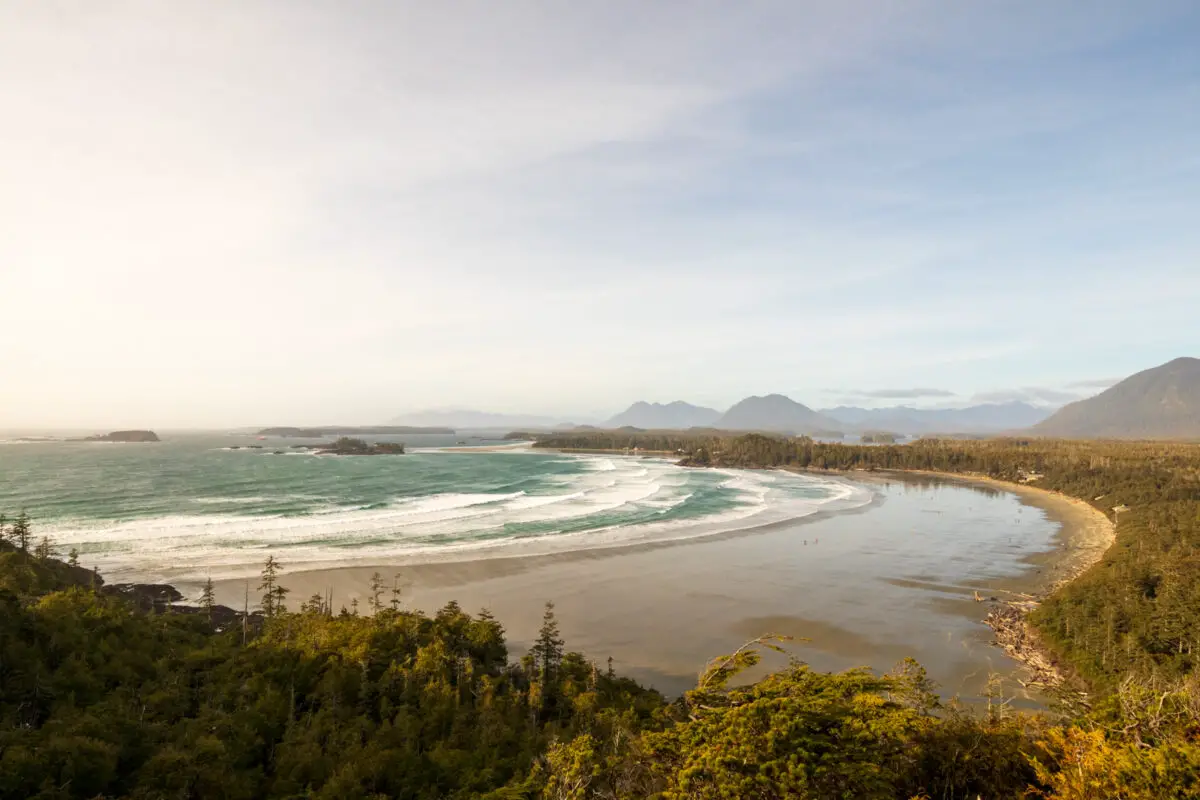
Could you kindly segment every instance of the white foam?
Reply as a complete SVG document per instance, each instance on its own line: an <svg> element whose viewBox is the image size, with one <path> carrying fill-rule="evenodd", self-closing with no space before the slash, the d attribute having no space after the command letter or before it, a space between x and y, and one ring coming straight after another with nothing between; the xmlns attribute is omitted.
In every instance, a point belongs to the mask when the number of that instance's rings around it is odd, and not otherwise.
<svg viewBox="0 0 1200 800"><path fill-rule="evenodd" d="M233 504L245 504L266 502L268 498L261 496L245 496L241 497L220 497L194 498L191 502L204 505Z"/></svg>
<svg viewBox="0 0 1200 800"><path fill-rule="evenodd" d="M181 515L117 522L43 526L62 549L78 545L84 564L98 566L112 580L184 580L209 573L216 579L256 575L267 553L273 553L292 569L473 559L512 555L528 555L708 536L805 516L827 509L850 508L870 502L871 491L834 479L766 471L689 471L664 460L582 457L586 469L562 483L558 493L530 495L522 491L503 493L446 493L398 500L384 507L329 506L304 516L207 514ZM716 485L735 491L736 506L697 518L659 520L563 532L559 525L627 507L653 509L663 514L690 501L701 488ZM197 498L199 505L233 502L250 504L253 498ZM525 526L523 536L500 535L508 525Z"/></svg>
<svg viewBox="0 0 1200 800"><path fill-rule="evenodd" d="M513 510L533 508L580 499L585 496L585 492L576 492L571 494L555 495L526 496L511 501L506 504L506 508Z"/></svg>

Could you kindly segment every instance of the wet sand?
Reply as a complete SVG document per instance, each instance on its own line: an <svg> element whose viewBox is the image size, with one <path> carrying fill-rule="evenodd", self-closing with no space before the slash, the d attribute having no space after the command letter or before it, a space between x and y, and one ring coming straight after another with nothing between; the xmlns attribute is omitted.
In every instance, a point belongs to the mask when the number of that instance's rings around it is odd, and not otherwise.
<svg viewBox="0 0 1200 800"><path fill-rule="evenodd" d="M306 597L332 589L336 608L358 599L364 613L370 575L379 571L389 588L395 578L404 586L404 606L431 612L453 599L470 612L487 606L506 626L512 655L521 654L536 634L544 601L553 601L567 645L600 663L612 656L616 669L672 695L690 687L707 660L766 632L809 639L789 646L794 655L822 670L864 665L885 671L906 655L920 659L945 695L977 700L991 672L1014 674L1019 666L991 643L991 631L981 622L988 609L973 597L1025 593L1034 594L1092 564L1112 541L1111 529L1103 515L1085 504L1033 488L975 479L907 473L875 473L850 476L875 491L875 501L863 508L708 538L541 556L420 565L397 564L300 572L284 575L293 609ZM218 602L241 607L245 582L218 583Z"/></svg>

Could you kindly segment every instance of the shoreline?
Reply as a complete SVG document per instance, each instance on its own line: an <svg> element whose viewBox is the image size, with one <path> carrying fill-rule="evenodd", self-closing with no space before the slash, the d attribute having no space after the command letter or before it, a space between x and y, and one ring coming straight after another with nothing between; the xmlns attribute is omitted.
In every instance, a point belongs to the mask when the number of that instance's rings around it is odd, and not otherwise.
<svg viewBox="0 0 1200 800"><path fill-rule="evenodd" d="M901 480L924 477L952 483L963 483L987 487L1015 495L1028 505L1042 509L1059 525L1058 545L1054 550L1031 556L1029 563L1049 568L1052 574L1034 584L1037 590L1027 593L1042 598L1073 580L1100 560L1115 540L1115 526L1103 512L1081 499L1028 484L1013 483L979 473L956 473L931 470L880 469L874 470L850 470L784 467L733 467L750 470L778 470L795 473L842 477L868 484L879 478ZM666 451L632 451L609 449L532 448L547 452L594 454L640 457L669 457L677 454ZM686 467L693 469L710 469L715 467Z"/></svg>
<svg viewBox="0 0 1200 800"><path fill-rule="evenodd" d="M912 470L877 470L863 475L904 476L925 476L952 483L959 482L989 487L1015 495L1026 504L1044 510L1059 526L1058 545L1054 550L1032 556L1030 562L1051 572L1035 584L1041 584L1029 594L1042 598L1073 580L1100 560L1115 541L1115 526L1101 510L1078 498L1027 484L1017 484L978 474ZM832 474L852 474L829 471Z"/></svg>
<svg viewBox="0 0 1200 800"><path fill-rule="evenodd" d="M797 473L844 477L864 483L892 480L915 482L923 478L951 484L963 484L989 488L1014 495L1024 504L1040 509L1058 525L1055 548L1023 558L1033 571L1022 580L1004 579L1004 589L996 582L988 589L1015 599L976 596L977 602L988 602L991 607L982 620L994 633L993 644L1026 670L1030 680L1021 682L1024 688L1056 689L1070 683L1083 684L1070 666L1046 645L1028 619L1029 615L1049 596L1097 564L1115 542L1116 527L1104 512L1079 498L1028 484L1019 484L978 473L956 473L933 470L853 470L749 466L744 469L778 469ZM621 450L590 450L585 452L631 455ZM1078 691L1082 703L1087 704L1087 692ZM552 448L543 448L554 452L584 452Z"/></svg>
<svg viewBox="0 0 1200 800"><path fill-rule="evenodd" d="M1028 484L1013 483L979 473L956 473L931 470L880 469L876 470L849 470L783 467L736 467L732 469L763 470L777 470L796 473L841 477L869 484L878 479L910 480L923 477L951 483L961 483L986 487L1013 494L1029 505L1043 510L1059 525L1058 546L1052 550L1030 556L1029 563L1050 569L1051 574L1029 584L1033 590L1025 594L1041 599L1073 580L1100 560L1115 541L1115 526L1103 512L1081 499ZM530 448L548 452L663 458L677 455L667 451L632 451L609 449ZM710 469L715 467L686 467L692 469Z"/></svg>
<svg viewBox="0 0 1200 800"><path fill-rule="evenodd" d="M1042 566L1034 573L1044 577L1032 579L1028 594L995 589L1003 593L1025 596L1018 599L976 598L991 605L983 621L994 633L993 644L1024 668L1029 679L1021 682L1024 688L1055 690L1073 683L1079 703L1088 706L1088 692L1082 690L1086 686L1071 667L1053 649L1046 645L1028 617L1046 598L1081 575L1101 560L1116 539L1116 527L1103 512L1082 499L1027 484L1017 484L978 474L960 474L921 470L879 470L875 475L928 477L949 483L964 483L988 487L1015 495L1025 504L1039 508L1058 524L1057 545L1053 550L1025 558L1031 566Z"/></svg>
<svg viewBox="0 0 1200 800"><path fill-rule="evenodd" d="M929 488L956 486L1014 498L1020 505L1039 509L1052 527L1042 543L1018 556L1018 574L964 577L937 601L974 624L990 626L970 638L979 646L1005 656L1016 680L1029 689L1059 685L1067 680L1024 619L1043 597L1096 562L1112 542L1112 526L1101 512L1081 501L1035 487L1012 484L982 476L924 471L787 470L876 487L874 500L857 508L833 512L822 511L803 517L681 539L650 541L541 554L512 554L455 561L299 568L282 577L293 609L309 596L334 592L334 609L357 600L359 613L368 613L368 586L375 572L383 578L383 604L391 602L393 583L400 583L402 606L432 613L447 602L458 601L466 608L488 607L506 622L515 651L530 643L536 609L547 599L562 604L564 630L583 652L618 653L623 669L634 668L640 680L673 686L696 668L688 660L687 646L653 653L622 625L656 625L638 613L637 604L690 603L701 597L717 597L677 578L691 567L722 574L713 552L736 557L760 549L764 540L801 542L806 526L842 517L852 518L878 508L903 483ZM740 613L758 624L807 637L820 633L822 647L869 653L871 646L857 632L771 605L772 589L764 595L750 586L742 595ZM240 608L247 580L217 581L218 602ZM719 653L729 643L712 640L712 645L689 641L689 648ZM859 602L857 614L870 612L871 600ZM701 625L691 633L703 639L711 634ZM756 595L761 597L763 616L754 615ZM662 592L683 592L669 602ZM667 637L672 629L668 622L659 626ZM826 544L811 554L824 558ZM590 608L575 596L587 594ZM799 580L789 575L780 586ZM948 591L931 583L931 591Z"/></svg>

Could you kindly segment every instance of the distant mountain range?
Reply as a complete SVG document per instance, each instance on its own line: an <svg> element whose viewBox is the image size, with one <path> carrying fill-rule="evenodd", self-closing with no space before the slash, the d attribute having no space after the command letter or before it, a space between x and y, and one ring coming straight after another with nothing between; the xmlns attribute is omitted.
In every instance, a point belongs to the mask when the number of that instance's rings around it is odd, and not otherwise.
<svg viewBox="0 0 1200 800"><path fill-rule="evenodd" d="M680 401L665 403L640 401L596 426L609 429L629 427L643 429L685 430L691 428L707 428L804 434L835 432L885 431L908 435L931 433L990 433L1027 428L1046 418L1052 412L1023 402L988 404L957 409L919 409L900 407L870 409L844 406L816 411L781 394L747 397L725 412ZM497 413L460 409L444 409L411 413L392 419L390 424L458 429L554 430L581 427L554 417Z"/></svg>
<svg viewBox="0 0 1200 800"><path fill-rule="evenodd" d="M721 412L714 409L694 405L681 401L676 401L664 404L638 401L625 410L606 421L604 427L613 429L629 426L650 429L685 429L693 427L710 427L722 416Z"/></svg>
<svg viewBox="0 0 1200 800"><path fill-rule="evenodd" d="M1069 404L1033 428L1032 432L1040 435L1069 438L1200 438L1200 359L1184 357L1135 374L1093 397Z"/></svg>
<svg viewBox="0 0 1200 800"><path fill-rule="evenodd" d="M1027 428L1045 419L1052 411L1021 402L989 404L953 409L920 409L901 407L870 409L844 406L816 411L783 395L744 398L725 413L679 401L663 404L640 401L604 423L605 428L635 427L646 429L685 429L695 427L708 427L726 430L753 430L792 433L882 431L911 435L930 433L987 433Z"/></svg>
<svg viewBox="0 0 1200 800"><path fill-rule="evenodd" d="M870 409L843 406L830 409L822 409L821 413L853 429L872 429L912 435L934 433L983 433L1025 429L1046 419L1054 411L1022 402L985 404L963 408L933 409L920 409L905 407L894 407Z"/></svg>
<svg viewBox="0 0 1200 800"><path fill-rule="evenodd" d="M989 434L1024 431L1037 435L1073 438L1200 438L1200 358L1180 358L1158 367L1135 374L1096 396L1067 405L1056 412L1024 402L990 403L961 408L921 409L902 406L873 409L845 406L816 411L781 394L747 397L724 412L680 401L665 403L639 401L597 426L606 428L675 429L704 428L801 434L877 431L908 435L943 434ZM496 413L462 409L441 409L404 414L391 421L395 425L465 429L549 430L582 427L555 417Z"/></svg>
<svg viewBox="0 0 1200 800"><path fill-rule="evenodd" d="M716 420L712 426L719 429L785 432L801 434L825 431L837 431L842 427L839 422L783 395L772 394L764 396L752 396L738 402Z"/></svg>

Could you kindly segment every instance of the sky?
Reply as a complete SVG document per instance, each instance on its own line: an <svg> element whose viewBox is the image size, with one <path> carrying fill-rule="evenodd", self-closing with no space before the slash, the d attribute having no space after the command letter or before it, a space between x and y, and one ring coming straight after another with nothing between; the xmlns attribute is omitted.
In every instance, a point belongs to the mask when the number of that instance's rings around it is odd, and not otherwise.
<svg viewBox="0 0 1200 800"><path fill-rule="evenodd" d="M749 394L783 393L811 406L953 405L1018 398L1051 405L1096 392L1120 377L1200 350L1200 3L1013 0L828 2L327 2L248 0L239 3L16 0L0 5L0 427L181 427L379 422L419 408L460 407L585 419L606 417L635 400L689 402L722 408Z"/></svg>

